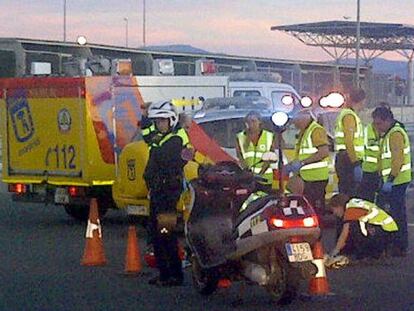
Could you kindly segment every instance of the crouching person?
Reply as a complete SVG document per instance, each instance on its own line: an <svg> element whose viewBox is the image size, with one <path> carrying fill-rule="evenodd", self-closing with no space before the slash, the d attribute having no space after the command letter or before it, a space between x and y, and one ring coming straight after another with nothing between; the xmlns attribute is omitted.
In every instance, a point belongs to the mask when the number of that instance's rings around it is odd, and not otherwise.
<svg viewBox="0 0 414 311"><path fill-rule="evenodd" d="M329 267L329 261L335 268L335 262L339 262L338 266L349 263L349 259L353 260L368 259L379 259L386 249L391 239L393 232L398 231L397 225L393 218L383 210L373 203L368 201L356 198L350 198L346 195L342 194L337 194L330 199L329 207L333 214L340 219L342 223L342 228L334 248L330 253L327 262Z"/></svg>

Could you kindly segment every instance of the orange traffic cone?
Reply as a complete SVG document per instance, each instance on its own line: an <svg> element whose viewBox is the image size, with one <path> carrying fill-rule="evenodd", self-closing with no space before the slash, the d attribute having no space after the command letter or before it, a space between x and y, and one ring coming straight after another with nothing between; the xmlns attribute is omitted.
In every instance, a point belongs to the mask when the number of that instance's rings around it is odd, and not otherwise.
<svg viewBox="0 0 414 311"><path fill-rule="evenodd" d="M142 269L142 266L138 241L137 237L136 228L134 225L130 225L128 229L128 236L126 252L125 259L125 267L124 272L127 274L135 274L139 273Z"/></svg>
<svg viewBox="0 0 414 311"><path fill-rule="evenodd" d="M101 224L100 226L97 201L94 197L91 201L90 206L89 217L86 232L86 242L84 250L84 254L81 261L81 265L90 266L100 266L104 265L108 262L105 257L103 246Z"/></svg>
<svg viewBox="0 0 414 311"><path fill-rule="evenodd" d="M316 266L318 270L317 273L310 281L308 290L310 295L331 295L326 273L324 262L323 257L324 259L324 252L322 243L319 239L315 244L313 250L313 255L314 259L313 262Z"/></svg>

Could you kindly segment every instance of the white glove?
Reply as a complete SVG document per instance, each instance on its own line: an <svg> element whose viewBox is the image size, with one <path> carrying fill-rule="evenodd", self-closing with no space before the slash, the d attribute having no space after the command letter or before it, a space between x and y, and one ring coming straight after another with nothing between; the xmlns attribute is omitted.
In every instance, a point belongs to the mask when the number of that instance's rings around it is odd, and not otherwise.
<svg viewBox="0 0 414 311"><path fill-rule="evenodd" d="M338 269L349 264L349 258L345 256L340 255L334 256L325 255L324 259L324 263L327 268L331 268Z"/></svg>

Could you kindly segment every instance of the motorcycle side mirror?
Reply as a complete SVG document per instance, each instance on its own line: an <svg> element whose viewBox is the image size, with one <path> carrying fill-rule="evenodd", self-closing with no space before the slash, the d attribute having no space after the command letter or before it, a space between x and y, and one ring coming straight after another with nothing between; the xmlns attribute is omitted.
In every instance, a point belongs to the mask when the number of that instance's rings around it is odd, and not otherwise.
<svg viewBox="0 0 414 311"><path fill-rule="evenodd" d="M194 160L195 156L195 150L192 148L184 148L181 152L181 158L186 161L190 161Z"/></svg>
<svg viewBox="0 0 414 311"><path fill-rule="evenodd" d="M264 162L269 162L276 163L278 161L278 157L276 153L274 152L268 151L263 154L261 159L263 163Z"/></svg>

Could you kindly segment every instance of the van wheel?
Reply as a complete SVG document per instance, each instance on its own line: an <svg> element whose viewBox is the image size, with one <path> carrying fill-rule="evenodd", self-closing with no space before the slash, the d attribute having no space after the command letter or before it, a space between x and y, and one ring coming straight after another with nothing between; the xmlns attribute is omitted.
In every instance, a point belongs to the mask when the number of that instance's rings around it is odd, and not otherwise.
<svg viewBox="0 0 414 311"><path fill-rule="evenodd" d="M80 221L85 222L88 220L89 214L89 205L65 205L64 207L67 214L75 219ZM100 219L105 218L104 217L108 210L108 206L102 205L104 206L98 206L98 210L99 216Z"/></svg>

